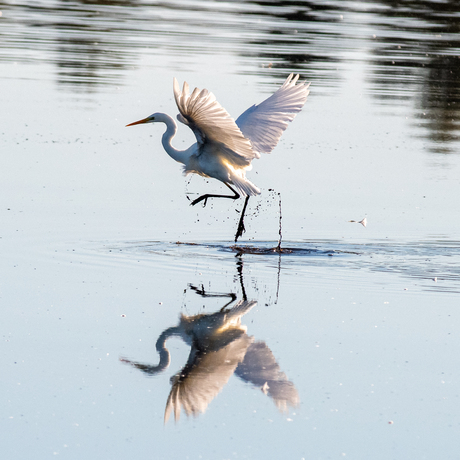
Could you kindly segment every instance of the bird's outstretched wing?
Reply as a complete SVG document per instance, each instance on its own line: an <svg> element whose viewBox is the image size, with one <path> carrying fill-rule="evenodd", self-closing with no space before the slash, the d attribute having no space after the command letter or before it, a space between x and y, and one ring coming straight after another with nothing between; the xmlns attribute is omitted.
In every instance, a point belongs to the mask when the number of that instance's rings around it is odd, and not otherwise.
<svg viewBox="0 0 460 460"><path fill-rule="evenodd" d="M293 120L295 116L302 108L307 100L309 83L302 82L297 84L299 76L291 74L284 83L274 94L258 105L254 105L239 116L236 122L243 135L251 141L253 149L256 153L270 153L277 144L283 132L287 127L289 122Z"/></svg>
<svg viewBox="0 0 460 460"><path fill-rule="evenodd" d="M180 113L177 117L179 121L187 125L193 130L198 142L202 146L206 144L219 144L223 150L229 153L238 163L249 164L252 159L256 157L249 140L245 138L233 119L223 107L217 102L215 97L212 93L205 89L200 91L197 87L190 95L188 83L184 82L182 92L176 78L174 78L174 96Z"/></svg>

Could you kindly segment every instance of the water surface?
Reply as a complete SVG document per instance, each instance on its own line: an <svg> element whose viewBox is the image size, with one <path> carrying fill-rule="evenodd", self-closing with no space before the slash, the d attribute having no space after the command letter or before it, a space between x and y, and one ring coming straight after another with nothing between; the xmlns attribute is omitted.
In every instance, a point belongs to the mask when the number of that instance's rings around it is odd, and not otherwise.
<svg viewBox="0 0 460 460"><path fill-rule="evenodd" d="M294 459L351 458L362 459L457 458L459 429L458 369L460 264L459 161L459 9L455 2L316 1L304 2L127 2L46 0L32 3L0 2L1 157L0 182L0 303L2 314L2 411L0 435L3 458L205 458ZM236 246L232 241L242 204L214 201L203 207L191 207L187 198L220 191L217 181L181 177L180 168L161 150L161 126L123 127L156 111L177 114L172 95L172 77L212 91L233 117L271 94L292 71L312 83L309 99L272 154L257 160L248 176L262 191L261 196L250 200L244 236ZM149 376L142 367L160 363L155 344L163 332L192 321L206 353L186 333L167 339L171 362L163 371ZM177 423L168 396L179 388L188 394L190 417L183 404ZM182 125L174 145L185 149L194 139ZM230 326L221 326L222 312L242 313ZM282 199L282 252L277 250ZM186 375L198 382L208 372L205 384L188 386ZM187 367L197 355L204 365ZM172 410L166 425L163 418L168 407ZM366 216L367 227L357 223Z"/></svg>

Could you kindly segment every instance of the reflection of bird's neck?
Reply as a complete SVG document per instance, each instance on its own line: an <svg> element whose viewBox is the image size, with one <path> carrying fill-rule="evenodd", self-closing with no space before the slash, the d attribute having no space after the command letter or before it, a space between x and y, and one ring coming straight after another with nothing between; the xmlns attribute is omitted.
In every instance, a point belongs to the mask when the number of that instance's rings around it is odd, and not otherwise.
<svg viewBox="0 0 460 460"><path fill-rule="evenodd" d="M188 150L182 151L177 149L172 146L171 142L176 134L177 130L177 125L174 119L165 113L161 121L164 122L167 128L162 137L162 144L164 148L168 155L176 161L181 163L186 164L188 159L190 155Z"/></svg>
<svg viewBox="0 0 460 460"><path fill-rule="evenodd" d="M156 343L156 348L159 354L160 359L158 365L152 365L144 363L132 361L124 358L120 358L122 362L129 364L137 368L145 373L149 375L155 375L161 372L169 366L170 362L170 354L165 345L167 339L174 335L181 335L181 330L177 327L170 327L163 332L158 339Z"/></svg>
<svg viewBox="0 0 460 460"><path fill-rule="evenodd" d="M170 354L168 350L165 345L168 338L172 336L180 333L178 327L171 327L162 332L162 333L159 337L156 343L156 350L158 351L160 359L158 366L151 366L152 373L156 373L162 371L169 366L170 362Z"/></svg>

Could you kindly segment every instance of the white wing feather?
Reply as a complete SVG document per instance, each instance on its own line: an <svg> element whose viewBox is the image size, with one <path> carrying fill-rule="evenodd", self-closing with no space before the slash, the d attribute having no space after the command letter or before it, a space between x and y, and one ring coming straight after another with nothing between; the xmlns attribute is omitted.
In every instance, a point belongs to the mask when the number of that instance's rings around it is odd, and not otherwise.
<svg viewBox="0 0 460 460"><path fill-rule="evenodd" d="M257 154L264 153L270 153L277 144L283 132L287 127L289 122L293 120L297 113L301 110L305 103L309 92L308 88L310 84L303 82L296 84L299 74L294 77L292 73L284 83L274 94L258 105L255 105L246 110L236 121L236 123L243 134L246 138L250 139L253 149Z"/></svg>
<svg viewBox="0 0 460 460"><path fill-rule="evenodd" d="M219 150L227 155L232 162L241 166L247 166L256 156L249 140L245 138L233 119L223 107L217 102L215 97L212 93L205 89L200 91L197 87L190 95L188 85L185 81L182 92L175 77L174 79L174 95L180 114L177 119L187 125L192 129L195 134L198 143L201 147L207 144L217 144L220 148Z"/></svg>

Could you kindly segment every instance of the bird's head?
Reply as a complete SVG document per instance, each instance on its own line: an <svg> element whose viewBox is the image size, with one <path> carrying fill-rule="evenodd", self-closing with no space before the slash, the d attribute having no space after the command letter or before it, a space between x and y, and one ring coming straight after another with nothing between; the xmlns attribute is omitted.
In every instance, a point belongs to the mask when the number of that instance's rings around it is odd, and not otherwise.
<svg viewBox="0 0 460 460"><path fill-rule="evenodd" d="M165 122L165 114L161 113L155 113L145 118L138 121L136 121L125 126L131 126L139 124L149 123L160 122Z"/></svg>

